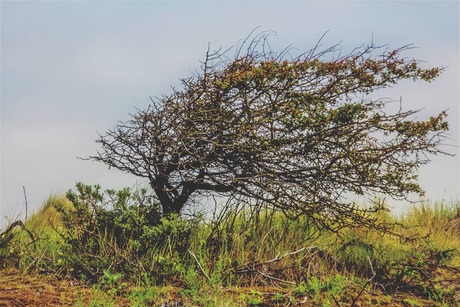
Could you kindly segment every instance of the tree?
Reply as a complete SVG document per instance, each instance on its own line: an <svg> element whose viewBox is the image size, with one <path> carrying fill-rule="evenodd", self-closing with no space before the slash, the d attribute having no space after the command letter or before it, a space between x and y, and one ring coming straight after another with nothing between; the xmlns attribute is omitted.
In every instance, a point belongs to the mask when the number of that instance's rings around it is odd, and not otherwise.
<svg viewBox="0 0 460 307"><path fill-rule="evenodd" d="M411 194L423 195L423 190L417 182L417 169L430 161L429 154L447 154L440 149L448 127L445 111L426 120L414 120L417 110L390 109L396 104L388 99L372 99L369 94L397 83L405 79L433 81L444 68L420 68L420 61L401 57L411 46L390 50L386 46L364 45L345 55L340 55L340 44L319 51L319 43L311 50L296 57L290 57L290 48L278 53L269 48L268 39L269 33L261 33L250 40L246 40L238 47L234 57L229 58L230 50L224 51L208 52L199 72L181 81L183 88L163 97L155 99L147 109L137 111L129 121L120 123L97 140L103 149L90 158L131 174L148 179L161 205L164 214L177 213L189 202L213 193L237 197L239 201L247 201L257 206L264 205L279 209L293 216L307 214L321 227L334 228L356 223L372 225L371 213L386 209L380 202L368 207L362 207L350 201L350 196L363 195L368 196L384 194L397 199L407 199Z"/></svg>

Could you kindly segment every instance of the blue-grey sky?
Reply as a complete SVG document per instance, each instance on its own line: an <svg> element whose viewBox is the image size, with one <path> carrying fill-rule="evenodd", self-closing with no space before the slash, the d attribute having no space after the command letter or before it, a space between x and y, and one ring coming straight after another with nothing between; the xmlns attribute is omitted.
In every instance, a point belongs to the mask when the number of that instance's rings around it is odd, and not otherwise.
<svg viewBox="0 0 460 307"><path fill-rule="evenodd" d="M459 1L206 1L168 2L164 1L86 2L74 1L1 1L1 188L0 219L22 217L25 212L22 186L26 186L30 212L36 210L51 193L63 193L79 181L91 184L99 183L105 188L117 188L134 185L137 179L94 162L77 160L77 156L84 157L96 153L97 130L102 133L121 120L129 120L129 114L148 105L149 97L172 93L170 85L179 85L178 78L190 76L204 58L209 42L213 48L233 46L257 27L277 32L271 42L272 49L279 50L291 44L301 52L310 49L325 31L329 31L323 42L324 47L341 41L345 50L367 43L388 44L394 48L411 43L420 48L406 52L407 56L426 61L426 66L448 66L442 76L432 83L403 82L384 92L375 92L372 97L402 98L404 108L421 109L420 119L448 109L451 128L450 152L457 153L455 157L435 157L433 162L420 170L420 181L431 200L460 200L459 123L460 80L459 59Z"/></svg>

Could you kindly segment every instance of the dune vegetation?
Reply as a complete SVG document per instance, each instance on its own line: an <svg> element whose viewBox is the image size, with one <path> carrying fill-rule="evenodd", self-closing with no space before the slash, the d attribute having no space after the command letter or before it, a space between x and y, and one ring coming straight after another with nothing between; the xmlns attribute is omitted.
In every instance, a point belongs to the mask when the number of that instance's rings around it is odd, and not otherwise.
<svg viewBox="0 0 460 307"><path fill-rule="evenodd" d="M350 227L334 232L318 229L308 216L288 218L279 211L260 207L223 208L213 214L197 214L180 217L174 214L162 218L158 205L145 190L102 191L99 186L88 186L80 183L75 190L63 195L53 195L43 204L42 208L20 227L8 228L0 236L0 305L31 305L40 298L45 305L104 306L375 306L457 306L460 302L460 203L415 204L403 217L381 212L374 218L387 227L385 232L363 227Z"/></svg>

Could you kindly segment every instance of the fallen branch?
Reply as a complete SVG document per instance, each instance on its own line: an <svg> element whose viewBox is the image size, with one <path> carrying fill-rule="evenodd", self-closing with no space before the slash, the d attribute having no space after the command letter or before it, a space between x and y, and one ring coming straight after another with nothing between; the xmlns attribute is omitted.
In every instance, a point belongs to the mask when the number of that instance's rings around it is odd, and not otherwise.
<svg viewBox="0 0 460 307"><path fill-rule="evenodd" d="M28 233L31 239L33 240L35 239L33 233L25 227L24 223L20 220L13 222L5 231L0 234L0 238L1 238L9 234L14 228L19 227Z"/></svg>
<svg viewBox="0 0 460 307"><path fill-rule="evenodd" d="M210 280L210 278L204 270L196 256L191 250L188 250L188 251L192 257L193 257L200 269L204 275L208 280L209 282Z"/></svg>
<svg viewBox="0 0 460 307"><path fill-rule="evenodd" d="M294 282L285 280L271 276L269 274L261 272L262 271L257 270L253 270L251 271L256 272L267 278L280 282L287 283L292 285L296 285L296 283Z"/></svg>
<svg viewBox="0 0 460 307"><path fill-rule="evenodd" d="M290 252L285 253L284 255L280 257L279 253L275 258L259 263L255 263L251 265L248 264L240 266L241 267L236 268L235 272L238 273L243 273L253 271L255 271L255 268L261 266L280 261L285 258L295 255L304 251L308 249L309 250L318 248L316 246L312 246L308 248L304 247L296 251Z"/></svg>

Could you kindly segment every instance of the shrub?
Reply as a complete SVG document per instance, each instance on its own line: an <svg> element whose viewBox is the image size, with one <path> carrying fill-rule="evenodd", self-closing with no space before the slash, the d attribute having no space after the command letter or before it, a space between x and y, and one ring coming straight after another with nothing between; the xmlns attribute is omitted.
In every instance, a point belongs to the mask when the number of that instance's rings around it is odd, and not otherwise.
<svg viewBox="0 0 460 307"><path fill-rule="evenodd" d="M154 264L159 269L156 273L181 272L179 261L176 261L177 255L187 250L191 228L191 224L173 215L163 217L159 207L154 198L148 195L145 189L133 192L129 189L101 191L100 186L92 186L78 183L76 192L70 190L66 196L73 205L73 209L57 206L57 210L62 213L64 229L60 233L64 241L64 249L65 259L64 264L73 275L96 280L101 276L103 268L118 272L136 273L140 276L150 276L144 266ZM159 255L152 257L157 252L169 253L163 256ZM149 258L150 263L142 262Z"/></svg>

